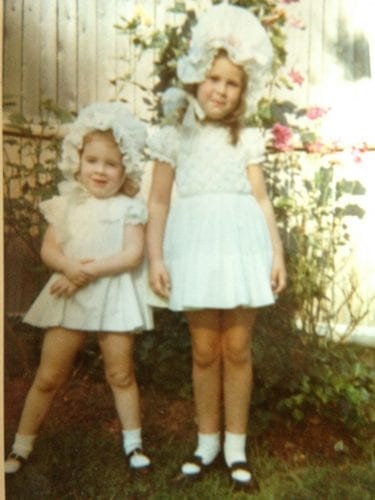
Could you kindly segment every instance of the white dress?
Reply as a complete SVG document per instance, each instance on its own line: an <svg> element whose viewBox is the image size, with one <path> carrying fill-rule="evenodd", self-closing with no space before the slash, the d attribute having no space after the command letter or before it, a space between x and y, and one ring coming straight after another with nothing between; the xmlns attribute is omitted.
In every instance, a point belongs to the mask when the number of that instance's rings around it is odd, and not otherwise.
<svg viewBox="0 0 375 500"><path fill-rule="evenodd" d="M258 129L246 128L241 133L239 141L236 145L231 145L227 128L209 124L202 125L195 122L195 126L163 127L149 138L149 147L153 158L166 162L175 168L176 197L172 203L167 222L164 243L164 256L171 280L171 294L168 306L175 311L209 308L230 309L238 306L249 307L259 307L272 304L275 300L271 287L272 250L270 236L264 215L251 192L251 186L247 176L247 167L251 164L259 164L264 158L264 140Z"/></svg>
<svg viewBox="0 0 375 500"><path fill-rule="evenodd" d="M89 331L134 332L152 328L152 320L149 307L144 303L147 290L145 271L141 269L134 272L127 272L113 276L103 277L78 290L73 296L67 298L51 295L48 288L61 274L53 273L49 280L25 316L24 321L32 325L43 328L60 326L65 328ZM48 223L54 226L58 241L62 245L65 255L80 259L90 258L99 259L113 254L121 250L123 246L124 224L144 224L147 219L147 211L143 201L122 195L105 199L98 199L76 186L70 194L57 196L41 203L40 208Z"/></svg>

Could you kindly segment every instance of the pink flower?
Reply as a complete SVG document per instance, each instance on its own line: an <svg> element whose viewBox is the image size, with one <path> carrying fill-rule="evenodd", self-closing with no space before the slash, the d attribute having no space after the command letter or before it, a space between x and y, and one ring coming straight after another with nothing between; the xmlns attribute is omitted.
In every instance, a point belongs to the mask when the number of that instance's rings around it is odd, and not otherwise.
<svg viewBox="0 0 375 500"><path fill-rule="evenodd" d="M357 146L353 146L351 150L351 154L352 158L355 163L362 163L363 161L363 154L367 152L368 151L368 147L367 143L364 143Z"/></svg>
<svg viewBox="0 0 375 500"><path fill-rule="evenodd" d="M362 163L363 159L361 150L357 149L358 148L353 147L351 151L351 155L354 162L360 164L358 163Z"/></svg>
<svg viewBox="0 0 375 500"><path fill-rule="evenodd" d="M300 1L298 0L281 0L282 2L283 3L288 4Z"/></svg>
<svg viewBox="0 0 375 500"><path fill-rule="evenodd" d="M308 108L306 114L307 117L312 120L315 120L322 117L323 116L328 112L328 108L324 108L316 106L311 106L313 107Z"/></svg>
<svg viewBox="0 0 375 500"><path fill-rule="evenodd" d="M293 149L291 144L293 133L291 129L287 126L285 126L279 123L275 123L272 129L273 138L272 141L272 145L276 150L283 151L289 151Z"/></svg>
<svg viewBox="0 0 375 500"><path fill-rule="evenodd" d="M292 68L289 72L288 74L291 79L295 84L302 85L304 81L304 79L300 72Z"/></svg>

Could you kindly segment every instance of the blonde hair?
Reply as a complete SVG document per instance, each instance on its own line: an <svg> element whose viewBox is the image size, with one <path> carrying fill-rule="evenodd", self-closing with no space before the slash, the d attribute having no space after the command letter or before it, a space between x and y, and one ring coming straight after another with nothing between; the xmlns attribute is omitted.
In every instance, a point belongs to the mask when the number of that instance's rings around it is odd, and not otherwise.
<svg viewBox="0 0 375 500"><path fill-rule="evenodd" d="M116 141L112 129L106 130L93 130L85 135L83 138L82 145L79 151L79 157L81 157L82 152L85 146L90 143L93 139L95 135L99 135L111 139L116 146L118 146ZM124 166L125 179L121 188L120 191L123 194L130 197L134 197L138 193L140 189L139 183L134 179L130 176L126 176L126 167ZM120 148L118 147L120 153L122 157L124 156L121 152Z"/></svg>

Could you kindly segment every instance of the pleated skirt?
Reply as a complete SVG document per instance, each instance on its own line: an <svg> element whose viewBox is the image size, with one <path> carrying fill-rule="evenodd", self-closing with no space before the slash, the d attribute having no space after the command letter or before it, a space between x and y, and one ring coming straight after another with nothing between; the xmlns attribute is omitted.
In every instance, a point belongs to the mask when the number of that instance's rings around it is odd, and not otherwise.
<svg viewBox="0 0 375 500"><path fill-rule="evenodd" d="M169 302L169 308L176 311L203 309L207 308L230 309L240 306L244 307L255 308L273 304L275 300L271 286L272 248L269 232L264 215L254 197L248 194L212 193L178 198L173 204L168 217L164 245L164 253L171 280L171 294Z"/></svg>

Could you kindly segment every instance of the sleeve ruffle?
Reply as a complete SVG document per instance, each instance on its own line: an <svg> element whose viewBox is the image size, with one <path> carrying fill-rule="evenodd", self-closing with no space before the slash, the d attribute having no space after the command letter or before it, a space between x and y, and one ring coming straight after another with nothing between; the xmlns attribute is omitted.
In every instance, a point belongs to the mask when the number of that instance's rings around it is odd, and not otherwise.
<svg viewBox="0 0 375 500"><path fill-rule="evenodd" d="M137 198L129 199L129 203L125 212L124 217L124 224L130 224L134 225L139 224L144 224L147 222L148 216L147 208L145 202L141 199Z"/></svg>
<svg viewBox="0 0 375 500"><path fill-rule="evenodd" d="M176 166L178 146L178 132L175 127L170 126L166 126L151 132L148 141L148 147L151 158L157 160L167 163L173 167Z"/></svg>
<svg viewBox="0 0 375 500"><path fill-rule="evenodd" d="M260 164L265 160L266 140L260 129L254 128L247 128L243 130L241 136L241 140L244 149L246 162L248 164Z"/></svg>
<svg viewBox="0 0 375 500"><path fill-rule="evenodd" d="M52 198L41 202L39 205L39 208L43 216L48 223L60 228L62 222L65 220L68 206L67 197L63 196L53 196Z"/></svg>

